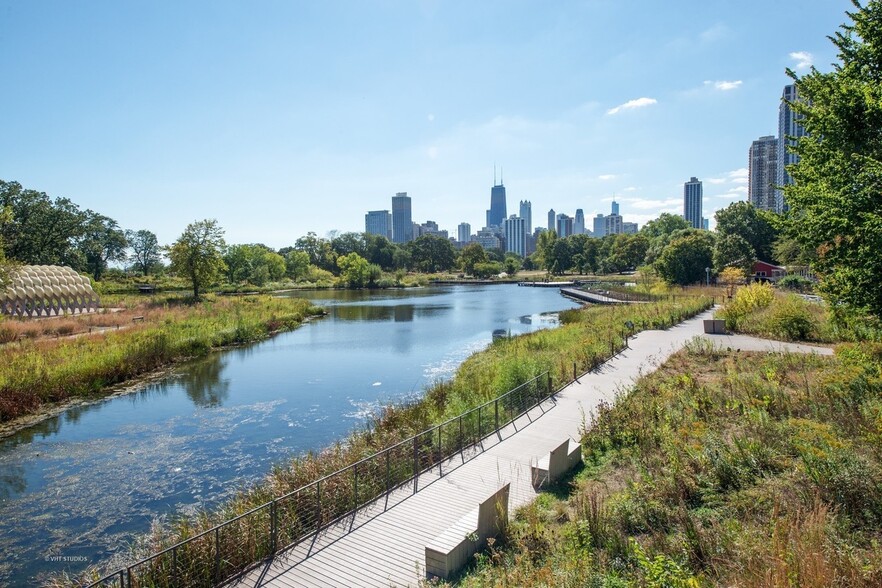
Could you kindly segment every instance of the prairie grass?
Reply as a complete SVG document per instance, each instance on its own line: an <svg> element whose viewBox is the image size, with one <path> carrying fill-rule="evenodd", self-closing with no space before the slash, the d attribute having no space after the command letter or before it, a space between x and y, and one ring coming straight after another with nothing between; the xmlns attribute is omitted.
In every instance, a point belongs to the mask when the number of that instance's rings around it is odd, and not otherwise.
<svg viewBox="0 0 882 588"><path fill-rule="evenodd" d="M259 340L276 331L296 327L305 317L322 312L304 300L261 297L223 298L209 297L196 304L179 297L167 296L136 304L136 297L122 297L114 302L129 310L119 313L85 315L68 318L28 321L5 320L0 325L20 330L17 342L0 346L0 423L37 411L46 404L78 397L98 397L105 389L179 360L204 355L214 348ZM40 338L48 329L83 334L72 338ZM143 320L131 321L134 312ZM116 330L113 325L127 326Z"/></svg>
<svg viewBox="0 0 882 588"><path fill-rule="evenodd" d="M133 548L131 560L155 553L304 487L315 481L492 399L548 371L552 386L559 387L572 380L574 363L579 374L597 366L625 345L625 336L643 329L667 328L710 307L712 299L702 296L679 296L662 302L610 307L591 307L562 313L560 327L495 342L463 363L452 380L432 385L420 400L403 405L387 406L365 427L354 431L345 439L321 451L306 454L277 465L264 480L241 492L217 509L158 525ZM146 565L134 573L146 586L211 585L213 542L209 539L188 544L187 551L176 554L180 574L174 579L158 564L152 568ZM270 547L266 540L269 530L266 513L262 510L238 520L235 533L221 536L221 553L237 555L226 562L232 569L242 569L270 554ZM353 487L348 476L334 477L322 488L321 521L333 520L350 510L353 500ZM302 502L299 492L283 526L291 532L290 541L298 539L296 530L314 523L316 503ZM379 478L364 474L359 483L360 497L381 495L384 490ZM400 465L413 461L410 449L406 447ZM58 578L57 585L70 585L70 578ZM97 579L99 572L93 568L85 576Z"/></svg>
<svg viewBox="0 0 882 588"><path fill-rule="evenodd" d="M676 354L656 372L640 380L631 393L621 396L613 406L600 406L581 438L586 465L571 481L518 512L506 535L457 582L464 587L533 586L765 587L882 586L882 345L862 343L840 345L834 357L736 353L695 344Z"/></svg>

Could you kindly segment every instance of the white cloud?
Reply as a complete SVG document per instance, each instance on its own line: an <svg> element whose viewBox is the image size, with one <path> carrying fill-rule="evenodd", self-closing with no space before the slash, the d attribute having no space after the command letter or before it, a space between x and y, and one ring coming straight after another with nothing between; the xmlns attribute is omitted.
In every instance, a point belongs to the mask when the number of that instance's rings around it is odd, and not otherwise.
<svg viewBox="0 0 882 588"><path fill-rule="evenodd" d="M748 183L749 177L749 172L748 168L741 168L728 172L727 179L733 183L740 184L744 184Z"/></svg>
<svg viewBox="0 0 882 588"><path fill-rule="evenodd" d="M703 180L703 181L709 184L714 184L714 185L726 183L724 182L728 181L724 178L709 178L705 180Z"/></svg>
<svg viewBox="0 0 882 588"><path fill-rule="evenodd" d="M813 56L811 53L804 51L797 51L789 53L789 57L796 62L795 66L797 70L802 70L810 68L813 64Z"/></svg>
<svg viewBox="0 0 882 588"><path fill-rule="evenodd" d="M645 107L656 104L657 100L653 98L642 97L640 98L631 100L608 110L606 115L614 115L624 110L628 110Z"/></svg>
<svg viewBox="0 0 882 588"><path fill-rule="evenodd" d="M656 210L663 211L671 207L682 206L682 198L673 198L662 200L656 200L641 198L621 198L620 202L628 205L627 209L650 210Z"/></svg>
<svg viewBox="0 0 882 588"><path fill-rule="evenodd" d="M720 91L730 91L739 88L743 83L741 80L729 81L722 80L718 81L705 80L704 85Z"/></svg>
<svg viewBox="0 0 882 588"><path fill-rule="evenodd" d="M726 26L722 24L717 24L705 30L699 35L700 42L707 43L722 39L726 37L728 33L728 30Z"/></svg>
<svg viewBox="0 0 882 588"><path fill-rule="evenodd" d="M637 191L638 188L633 186L631 186L624 188L623 192L632 192Z"/></svg>
<svg viewBox="0 0 882 588"><path fill-rule="evenodd" d="M614 174L603 174L597 176L597 179L603 181L607 181L612 180L617 178L618 176Z"/></svg>

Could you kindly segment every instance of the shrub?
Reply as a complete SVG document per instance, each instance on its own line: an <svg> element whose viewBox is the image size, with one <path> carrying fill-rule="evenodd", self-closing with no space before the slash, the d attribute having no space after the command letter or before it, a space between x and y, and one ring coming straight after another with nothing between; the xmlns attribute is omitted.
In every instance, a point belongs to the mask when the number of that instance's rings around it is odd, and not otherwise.
<svg viewBox="0 0 882 588"><path fill-rule="evenodd" d="M818 326L817 322L808 307L809 303L797 295L791 294L775 304L770 313L766 322L766 330L773 336L789 340L799 340L816 339Z"/></svg>
<svg viewBox="0 0 882 588"><path fill-rule="evenodd" d="M750 314L758 310L766 308L770 305L774 298L774 291L769 283L754 283L745 287L739 288L735 294L734 299L717 314L726 321L726 327L731 330L737 330L744 319Z"/></svg>
<svg viewBox="0 0 882 588"><path fill-rule="evenodd" d="M793 290L801 292L808 292L813 290L813 282L801 276L795 275L788 275L777 281L777 286L782 289L789 290Z"/></svg>

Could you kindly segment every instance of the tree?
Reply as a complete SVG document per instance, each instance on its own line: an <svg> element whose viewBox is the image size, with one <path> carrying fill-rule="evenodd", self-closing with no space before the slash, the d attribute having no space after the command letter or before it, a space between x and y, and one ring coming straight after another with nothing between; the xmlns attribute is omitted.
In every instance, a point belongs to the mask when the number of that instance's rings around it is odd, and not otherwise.
<svg viewBox="0 0 882 588"><path fill-rule="evenodd" d="M706 276L706 268L712 268L714 238L710 232L696 230L695 232L671 241L656 261L654 266L660 277L668 283L686 285L704 281Z"/></svg>
<svg viewBox="0 0 882 588"><path fill-rule="evenodd" d="M754 250L754 257L768 262L774 261L773 246L778 236L778 232L775 226L775 221L770 217L773 213L758 209L748 202L744 201L732 202L727 208L719 210L715 213L716 224L716 231L720 236L737 235L746 240Z"/></svg>
<svg viewBox="0 0 882 588"><path fill-rule="evenodd" d="M84 231L85 214L70 200L63 198L52 200L45 193L23 188L19 183L0 181L0 208L9 210L12 218L0 227L2 240L7 258L24 264L81 266L81 257L76 248L76 240L82 236Z"/></svg>
<svg viewBox="0 0 882 588"><path fill-rule="evenodd" d="M413 268L419 271L430 273L449 270L454 267L456 259L456 252L449 240L431 235L423 235L408 243L407 247L411 255L411 264Z"/></svg>
<svg viewBox="0 0 882 588"><path fill-rule="evenodd" d="M365 259L354 252L337 258L337 263L340 269L340 277L349 287L356 288L362 288L367 284L370 278L371 270L371 264Z"/></svg>
<svg viewBox="0 0 882 588"><path fill-rule="evenodd" d="M346 255L353 252L364 258L367 258L365 235L363 233L348 232L335 236L331 241L331 247L338 256Z"/></svg>
<svg viewBox="0 0 882 588"><path fill-rule="evenodd" d="M384 236L366 233L363 235L365 243L365 257L370 263L378 265L384 270L390 271L396 268L395 263L395 253L399 248Z"/></svg>
<svg viewBox="0 0 882 588"><path fill-rule="evenodd" d="M477 263L474 268L474 275L478 278L485 279L497 275L502 272L502 264L495 261L485 262Z"/></svg>
<svg viewBox="0 0 882 588"><path fill-rule="evenodd" d="M882 207L882 142L879 131L882 127L882 2L871 0L864 8L855 0L856 11L848 13L851 22L830 38L838 50L838 63L831 73L822 73L814 69L800 78L788 71L796 83L799 99L792 106L807 134L799 139L793 150L800 156L799 162L787 169L795 183L784 188L785 200L790 207L794 236L809 249L818 252L813 265L820 278L819 291L838 307L843 307L882 317Z"/></svg>
<svg viewBox="0 0 882 588"><path fill-rule="evenodd" d="M482 263L486 263L488 259L486 252L483 247L479 243L473 242L465 246L460 253L460 266L466 275L474 275L474 269L477 264Z"/></svg>
<svg viewBox="0 0 882 588"><path fill-rule="evenodd" d="M142 229L137 231L126 231L126 240L132 252L128 259L132 263L136 270L146 277L160 263L161 257L161 252L157 237L152 231Z"/></svg>
<svg viewBox="0 0 882 588"><path fill-rule="evenodd" d="M82 233L78 240L77 248L81 253L85 261L86 267L96 281L100 281L103 273L107 269L108 262L125 260L127 243L125 234L114 220L89 210L84 213L84 225Z"/></svg>
<svg viewBox="0 0 882 588"><path fill-rule="evenodd" d="M507 253L502 265L504 271L510 276L515 276L521 268L523 261L521 257L514 253Z"/></svg>
<svg viewBox="0 0 882 588"><path fill-rule="evenodd" d="M169 249L169 257L172 271L178 275L189 279L192 285L194 298L199 300L202 290L218 279L225 268L222 252L225 246L225 242L223 237L224 231L213 218L200 221L189 224L184 232Z"/></svg>
<svg viewBox="0 0 882 588"><path fill-rule="evenodd" d="M310 262L309 255L305 252L292 249L287 252L284 256L286 269L286 275L296 281L300 279L306 275L309 269Z"/></svg>
<svg viewBox="0 0 882 588"><path fill-rule="evenodd" d="M665 247L670 241L675 233L692 228L690 224L681 216L668 213L662 213L658 218L648 222L640 229L639 233L648 239L649 243L645 257L645 263L649 264L654 262L661 254Z"/></svg>
<svg viewBox="0 0 882 588"><path fill-rule="evenodd" d="M550 272L553 263L552 254L553 247L558 238L556 231L550 228L549 230L540 232L537 239L536 251L534 254L537 264Z"/></svg>
<svg viewBox="0 0 882 588"><path fill-rule="evenodd" d="M555 239L550 251L546 256L545 263L550 272L555 275L560 275L571 269L574 264L573 252L567 239Z"/></svg>
<svg viewBox="0 0 882 588"><path fill-rule="evenodd" d="M747 274L751 274L755 260L755 253L754 249L746 239L736 234L728 234L717 237L713 252L713 265L714 269L717 273L721 272L728 267L737 268Z"/></svg>
<svg viewBox="0 0 882 588"><path fill-rule="evenodd" d="M336 262L337 255L328 240L317 237L316 233L312 232L308 232L308 234L298 239L295 243L294 249L306 252L309 256L310 260L310 264L332 272L339 271Z"/></svg>

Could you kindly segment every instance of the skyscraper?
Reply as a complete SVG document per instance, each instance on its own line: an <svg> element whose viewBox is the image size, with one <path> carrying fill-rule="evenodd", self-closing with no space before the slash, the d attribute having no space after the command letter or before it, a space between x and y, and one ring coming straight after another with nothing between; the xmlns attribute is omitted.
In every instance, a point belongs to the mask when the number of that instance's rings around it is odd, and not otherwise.
<svg viewBox="0 0 882 588"><path fill-rule="evenodd" d="M773 211L777 210L777 202L775 185L777 181L778 151L778 139L773 136L764 136L752 142L749 152L749 172L748 199L751 204L758 208Z"/></svg>
<svg viewBox="0 0 882 588"><path fill-rule="evenodd" d="M573 230L574 234L581 234L585 233L585 220L584 213L582 209L576 209Z"/></svg>
<svg viewBox="0 0 882 588"><path fill-rule="evenodd" d="M519 217L524 219L526 224L525 227L525 231L527 234L531 234L533 230L532 227L532 222L531 201L520 201L519 208Z"/></svg>
<svg viewBox="0 0 882 588"><path fill-rule="evenodd" d="M387 209L379 211L369 211L365 216L365 232L370 234L381 235L385 237L391 241L393 233L392 216Z"/></svg>
<svg viewBox="0 0 882 588"><path fill-rule="evenodd" d="M616 215L620 214L619 213L619 204L613 199L612 203L611 204L611 214Z"/></svg>
<svg viewBox="0 0 882 588"><path fill-rule="evenodd" d="M393 242L398 243L406 243L412 240L414 235L412 218L411 203L411 198L407 196L406 192L395 193L397 194L392 199L392 218Z"/></svg>
<svg viewBox="0 0 882 588"><path fill-rule="evenodd" d="M702 204L703 192L702 183L695 177L691 177L690 181L684 183L684 217L691 227L698 229L702 229Z"/></svg>
<svg viewBox="0 0 882 588"><path fill-rule="evenodd" d="M792 109L789 103L796 102L799 98L796 85L787 85L784 89L779 107L779 120L777 154L776 182L778 186L792 185L792 180L786 170L786 166L796 163L799 159L797 155L788 152L787 147L795 145L798 138L805 135L804 127L798 123L799 117ZM778 189L776 193L776 201L775 210L779 213L786 211L787 207L782 190Z"/></svg>
<svg viewBox="0 0 882 588"><path fill-rule="evenodd" d="M556 216L556 229L558 236L562 238L567 237L573 234L573 219L565 214L561 213Z"/></svg>
<svg viewBox="0 0 882 588"><path fill-rule="evenodd" d="M603 238L606 234L606 225L605 216L602 214L597 214L593 221L593 236L596 238Z"/></svg>
<svg viewBox="0 0 882 588"><path fill-rule="evenodd" d="M503 221L507 218L506 195L505 188L500 177L500 184L495 184L495 176L494 179L494 185L491 189L491 199L490 208L487 212L487 227L491 226L502 227Z"/></svg>
<svg viewBox="0 0 882 588"><path fill-rule="evenodd" d="M548 220L548 225L547 223L548 230L556 230L556 214L554 209L550 209L547 216Z"/></svg>
<svg viewBox="0 0 882 588"><path fill-rule="evenodd" d="M504 221L505 245L506 252L514 252L522 257L526 257L526 223L525 219L513 215Z"/></svg>
<svg viewBox="0 0 882 588"><path fill-rule="evenodd" d="M469 223L462 222L458 225L457 234L457 241L462 245L466 244L470 241L471 237L471 227Z"/></svg>

